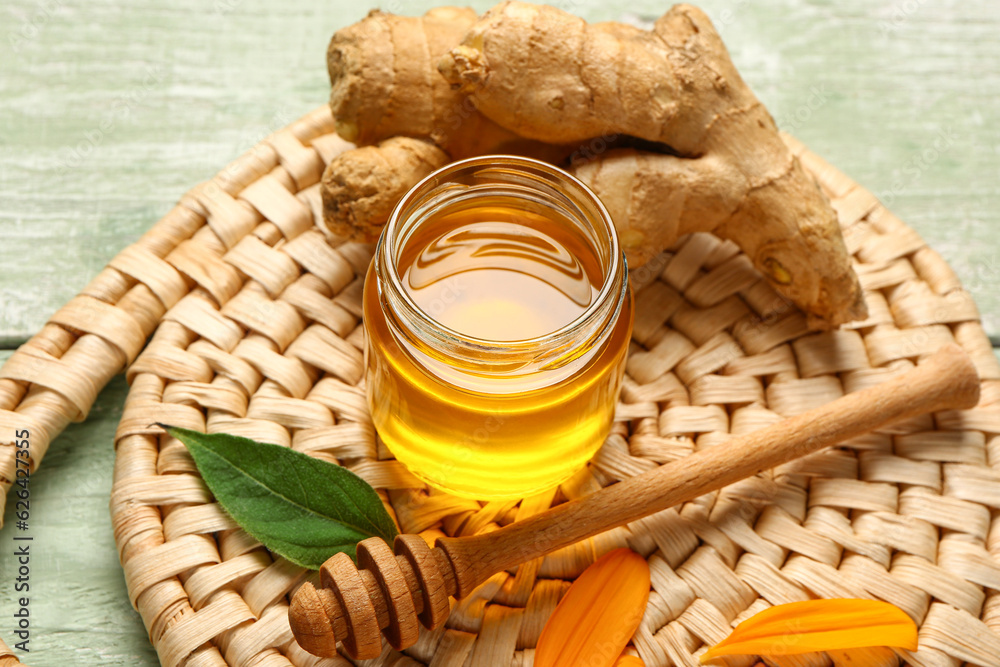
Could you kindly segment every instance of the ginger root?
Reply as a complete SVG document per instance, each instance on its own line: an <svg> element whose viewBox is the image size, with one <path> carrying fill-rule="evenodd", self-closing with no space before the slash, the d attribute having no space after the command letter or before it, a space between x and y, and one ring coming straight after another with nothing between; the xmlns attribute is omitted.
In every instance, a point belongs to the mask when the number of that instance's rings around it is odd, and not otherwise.
<svg viewBox="0 0 1000 667"><path fill-rule="evenodd" d="M348 141L365 146L396 136L402 136L425 139L445 151L455 160L502 151L557 160L565 158L571 150L544 140L531 141L501 126L479 113L473 100L449 84L436 70L439 60L460 40L478 17L470 8L438 7L419 17L402 17L374 10L363 20L335 33L327 50L327 63L331 84L330 104L338 134Z"/></svg>
<svg viewBox="0 0 1000 667"><path fill-rule="evenodd" d="M375 241L399 199L421 179L451 161L444 151L424 141L407 137L392 137L375 146L361 147L346 151L333 159L324 172L321 185L324 219L327 231L336 236L352 238L369 242Z"/></svg>
<svg viewBox="0 0 1000 667"><path fill-rule="evenodd" d="M690 5L676 5L657 21L651 32L613 24L591 24L553 7L506 1L485 14L438 66L452 84L475 98L482 114L524 137L571 143L599 135L631 136L664 146L664 154L651 154L640 159L633 153L613 153L573 169L609 206L631 265L642 264L683 233L712 230L738 244L776 288L803 309L832 325L864 317L867 309L841 235L837 217L826 198L783 143L770 115L742 80L707 15Z"/></svg>
<svg viewBox="0 0 1000 667"><path fill-rule="evenodd" d="M649 32L617 23L590 24L556 8L507 0L474 21L466 10L441 9L415 20L378 13L335 36L330 48L331 103L339 130L349 139L368 144L396 134L425 139L455 158L499 151L512 144L549 153L544 159L557 163L575 146L600 136L611 148L592 158L571 160L572 173L592 187L609 208L631 267L640 265L688 232L712 231L739 244L774 287L810 315L831 326L866 316L863 296L841 236L836 214L818 187L785 146L769 114L739 76L710 20L697 8L675 5ZM363 173L366 180L382 180L386 198L402 196L406 179L396 173L407 165L385 161ZM364 238L376 234L384 208L374 215L343 222ZM338 163L340 184L354 177L347 153ZM348 210L349 190L344 189L338 210ZM643 150L615 147L639 142ZM330 196L324 177L324 202Z"/></svg>
<svg viewBox="0 0 1000 667"><path fill-rule="evenodd" d="M334 33L327 50L327 65L332 85L330 103L337 132L345 140L368 146L396 135L431 139L436 145L447 148L455 114L459 114L465 98L434 72L436 60L457 42L478 17L470 8L442 7L430 11L422 17L401 17L373 9L365 19ZM509 135L497 126L497 132Z"/></svg>
<svg viewBox="0 0 1000 667"><path fill-rule="evenodd" d="M436 70L438 60L459 42L478 17L470 8L438 7L419 17L402 17L375 10L363 20L335 33L327 50L327 64L332 85L330 104L339 136L362 146L336 157L325 169L321 190L327 232L369 242L376 239L397 201L420 179L452 160L493 153L521 155L556 163L568 157L573 148L525 139L479 114L466 94L454 89Z"/></svg>

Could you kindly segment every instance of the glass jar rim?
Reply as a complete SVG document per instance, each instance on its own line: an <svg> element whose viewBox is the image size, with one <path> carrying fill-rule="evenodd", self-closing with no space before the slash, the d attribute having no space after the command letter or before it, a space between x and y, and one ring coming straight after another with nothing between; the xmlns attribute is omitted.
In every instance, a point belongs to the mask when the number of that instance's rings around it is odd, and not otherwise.
<svg viewBox="0 0 1000 667"><path fill-rule="evenodd" d="M448 176L478 168L510 168L560 181L559 186L572 188L585 205L591 207L596 215L580 210L591 223L603 225L609 246L607 266L603 266L603 282L591 302L579 316L556 330L536 337L511 341L498 341L468 335L448 327L422 309L405 289L395 290L396 302L404 308L408 321L420 323L420 329L443 342L505 357L523 354L532 351L559 349L577 338L602 312L607 311L609 302L614 302L613 317L600 319L616 319L624 299L628 284L627 267L612 220L605 206L591 189L571 174L550 164L530 158L510 155L487 155L456 161L436 170L417 183L399 200L383 230L376 249L376 260L390 282L400 286L402 280L396 265L396 234L416 200L432 191L435 186L446 181ZM614 299L616 289L620 294Z"/></svg>

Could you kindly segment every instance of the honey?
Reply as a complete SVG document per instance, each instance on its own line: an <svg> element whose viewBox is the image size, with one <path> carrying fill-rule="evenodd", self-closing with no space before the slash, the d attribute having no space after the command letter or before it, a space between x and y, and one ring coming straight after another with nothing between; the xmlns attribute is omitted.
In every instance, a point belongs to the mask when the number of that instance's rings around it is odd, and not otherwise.
<svg viewBox="0 0 1000 667"><path fill-rule="evenodd" d="M567 479L596 453L611 428L631 328L632 306L626 268L611 223L599 201L572 177L548 165L520 158L490 156L457 163L429 176L401 201L382 236L366 280L364 302L368 402L378 434L396 458L424 482L454 494L481 499L515 498L538 493Z"/></svg>
<svg viewBox="0 0 1000 667"><path fill-rule="evenodd" d="M415 303L443 326L470 337L500 341L514 341L540 337L564 327L582 315L595 298L601 278L599 263L591 252L571 252L569 240L559 239L567 231L546 218L498 206L481 206L429 221L424 233L409 242L400 261L403 286Z"/></svg>

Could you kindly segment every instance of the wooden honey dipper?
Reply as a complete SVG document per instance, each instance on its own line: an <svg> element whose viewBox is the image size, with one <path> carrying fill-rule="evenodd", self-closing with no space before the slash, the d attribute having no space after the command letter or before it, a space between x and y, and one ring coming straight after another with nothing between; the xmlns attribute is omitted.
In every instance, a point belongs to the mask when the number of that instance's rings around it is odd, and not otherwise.
<svg viewBox="0 0 1000 667"><path fill-rule="evenodd" d="M464 597L494 574L615 527L623 525L889 423L933 411L974 407L979 400L980 381L971 360L958 345L948 344L909 371L876 386L845 395L825 405L688 456L484 535L438 539L432 550L419 535L398 535L393 551L379 538L364 539L357 547L358 566L343 552L329 558L320 569L322 590L307 582L294 594L289 610L289 621L296 640L307 651L321 657L336 657L338 638L352 659L378 658L382 649L381 634L398 651L418 641L418 621L431 630L445 622L450 612L449 596Z"/></svg>

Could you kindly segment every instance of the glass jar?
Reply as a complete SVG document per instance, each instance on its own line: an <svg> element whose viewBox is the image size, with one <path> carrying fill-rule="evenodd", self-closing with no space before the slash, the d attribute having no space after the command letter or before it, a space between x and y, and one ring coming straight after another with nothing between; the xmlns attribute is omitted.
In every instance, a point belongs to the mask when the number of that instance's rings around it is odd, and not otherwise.
<svg viewBox="0 0 1000 667"><path fill-rule="evenodd" d="M548 164L520 157L490 156L456 162L428 176L401 199L381 235L363 290L368 403L377 432L394 456L422 481L450 493L478 499L511 499L539 493L568 479L596 453L611 429L632 327L632 298L625 261L610 216L595 195L574 177Z"/></svg>

